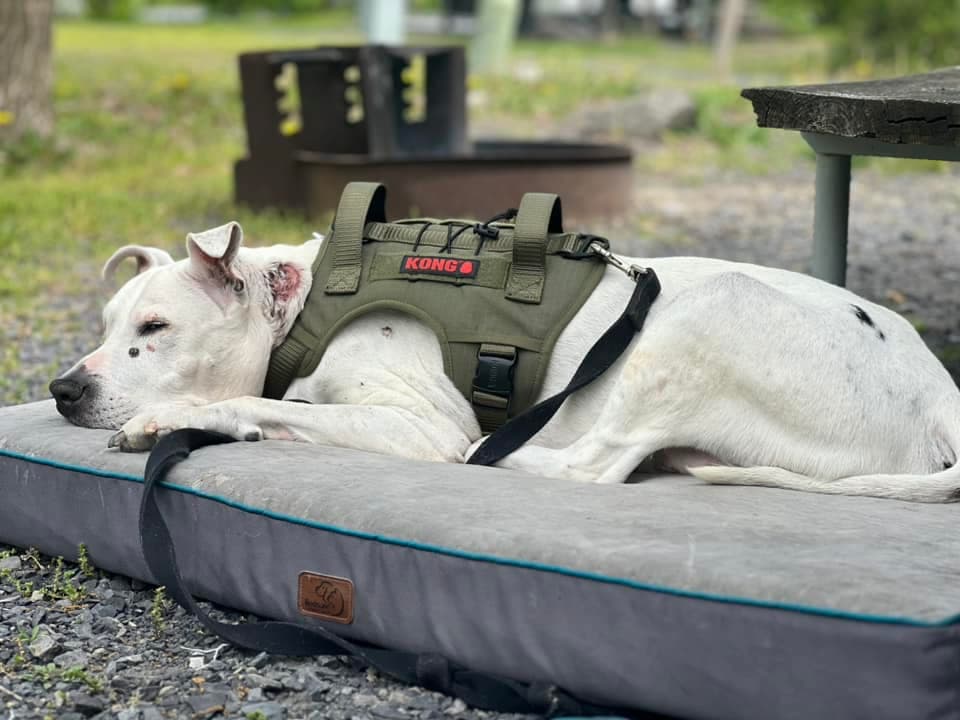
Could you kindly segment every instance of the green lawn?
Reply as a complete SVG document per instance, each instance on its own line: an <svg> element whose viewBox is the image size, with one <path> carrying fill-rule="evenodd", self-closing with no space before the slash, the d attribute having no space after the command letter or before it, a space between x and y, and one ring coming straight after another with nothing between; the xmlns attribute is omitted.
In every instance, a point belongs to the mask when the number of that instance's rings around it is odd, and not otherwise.
<svg viewBox="0 0 960 720"><path fill-rule="evenodd" d="M79 298L96 295L99 266L118 245L131 243L161 246L180 256L185 233L239 218L252 242L301 242L315 227L305 218L250 212L232 204L232 163L245 152L235 55L254 49L359 42L349 14L336 13L294 20L249 19L191 27L161 28L122 24L64 22L55 27L55 93L58 135L52 144L29 144L8 152L0 166L0 336L0 385L11 383L25 361L17 346L24 333L39 335L62 330ZM602 43L521 42L515 55L514 67L529 70L503 78L471 78L470 87L486 100L472 110L473 118L510 131L547 128L584 103L625 96L658 84L680 85L695 92L702 110L699 132L672 136L660 147L637 158L640 172L658 172L664 182L693 180L701 168L721 165L762 172L794 163L804 150L793 134L757 131L748 103L737 96L741 84L814 81L823 77L824 45L817 39L777 39L741 47L736 83L717 83L707 48L643 38Z"/></svg>
<svg viewBox="0 0 960 720"><path fill-rule="evenodd" d="M252 214L232 205L231 165L245 151L235 61L238 52L264 48L359 41L347 15L337 14L298 20L249 20L182 28L162 28L102 23L60 23L55 32L55 91L58 128L54 147L24 147L8 154L5 170L0 166L0 255L0 301L4 310L27 303L47 289L78 282L83 275L69 270L81 261L97 265L118 244L137 243L177 248L185 232L239 216L253 240L298 241L310 227L304 219ZM716 86L710 72L710 53L704 48L640 38L611 43L525 42L517 49L516 62L539 68L539 78L470 79L488 100L474 112L503 123L544 125L589 101L627 95L658 83L680 84L697 92L706 111L702 137L674 138L662 156L647 159L657 171L668 171L673 157L691 144L700 152L734 146L735 157L741 145L758 139L748 104L737 97L737 86ZM818 42L803 40L744 47L740 66L756 81L801 80L791 69L817 67L809 59L823 54Z"/></svg>

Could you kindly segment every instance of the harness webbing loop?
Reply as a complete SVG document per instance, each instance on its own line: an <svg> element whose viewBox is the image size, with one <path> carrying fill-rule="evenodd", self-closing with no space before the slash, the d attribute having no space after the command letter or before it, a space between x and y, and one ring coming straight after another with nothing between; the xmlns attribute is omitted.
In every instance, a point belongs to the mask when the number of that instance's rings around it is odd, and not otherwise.
<svg viewBox="0 0 960 720"><path fill-rule="evenodd" d="M366 182L352 182L347 185L341 197L334 220L334 228L331 240L333 256L332 268L325 289L326 294L348 294L355 293L359 285L362 265L362 246L365 226L367 222L385 222L386 189L382 184Z"/></svg>
<svg viewBox="0 0 960 720"><path fill-rule="evenodd" d="M547 193L528 193L523 196L517 213L513 243L513 261L504 296L514 301L537 304L541 302L545 276L545 259L548 233L562 233L562 218L560 198L556 195Z"/></svg>

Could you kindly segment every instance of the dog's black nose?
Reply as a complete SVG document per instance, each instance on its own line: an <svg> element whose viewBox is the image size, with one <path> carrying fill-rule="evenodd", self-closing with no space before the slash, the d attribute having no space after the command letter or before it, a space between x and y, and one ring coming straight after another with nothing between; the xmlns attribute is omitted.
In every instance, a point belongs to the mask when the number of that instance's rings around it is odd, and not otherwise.
<svg viewBox="0 0 960 720"><path fill-rule="evenodd" d="M63 378L59 378L52 381L49 386L50 391L57 403L58 408L65 410L72 408L81 399L88 388L88 384L74 379Z"/></svg>

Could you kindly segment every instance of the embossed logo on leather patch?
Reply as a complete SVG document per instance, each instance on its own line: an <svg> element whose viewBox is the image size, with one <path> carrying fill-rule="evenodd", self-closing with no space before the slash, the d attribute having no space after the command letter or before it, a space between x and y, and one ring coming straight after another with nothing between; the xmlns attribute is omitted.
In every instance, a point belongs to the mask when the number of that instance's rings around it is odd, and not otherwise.
<svg viewBox="0 0 960 720"><path fill-rule="evenodd" d="M300 573L298 587L298 606L301 613L307 615L348 625L353 622L354 590L353 583L348 579L305 571Z"/></svg>
<svg viewBox="0 0 960 720"><path fill-rule="evenodd" d="M404 274L430 274L461 278L474 278L478 273L480 262L476 260L431 256L407 255L402 258L400 272Z"/></svg>

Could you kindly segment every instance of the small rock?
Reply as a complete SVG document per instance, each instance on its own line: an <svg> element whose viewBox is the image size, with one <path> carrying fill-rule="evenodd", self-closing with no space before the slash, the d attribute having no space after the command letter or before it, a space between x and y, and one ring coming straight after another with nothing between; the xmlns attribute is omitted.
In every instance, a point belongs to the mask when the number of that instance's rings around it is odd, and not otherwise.
<svg viewBox="0 0 960 720"><path fill-rule="evenodd" d="M282 690L282 683L271 677L267 677L253 673L248 673L246 676L247 683L252 687L259 687L268 690Z"/></svg>
<svg viewBox="0 0 960 720"><path fill-rule="evenodd" d="M697 108L694 99L688 92L674 88L659 88L630 98L594 104L573 114L568 123L577 136L589 138L638 139L657 139L667 130L691 129L696 126Z"/></svg>
<svg viewBox="0 0 960 720"><path fill-rule="evenodd" d="M121 610L126 607L127 603L127 599L121 595L114 595L106 600L105 599L105 604L111 605L115 607L119 610Z"/></svg>
<svg viewBox="0 0 960 720"><path fill-rule="evenodd" d="M86 668L89 663L89 656L83 651L78 649L66 652L56 656L53 661L59 668Z"/></svg>
<svg viewBox="0 0 960 720"><path fill-rule="evenodd" d="M353 695L352 700L355 705L362 707L369 707L377 704L378 698L374 695L366 693L357 693Z"/></svg>
<svg viewBox="0 0 960 720"><path fill-rule="evenodd" d="M467 706L463 700L456 698L450 706L443 711L445 715L456 716L462 715L467 710Z"/></svg>
<svg viewBox="0 0 960 720"><path fill-rule="evenodd" d="M0 571L16 571L20 570L22 566L22 562L19 556L14 555L0 559Z"/></svg>
<svg viewBox="0 0 960 720"><path fill-rule="evenodd" d="M405 701L405 705L410 708L418 711L435 710L439 710L439 703L436 695L417 694L410 697Z"/></svg>
<svg viewBox="0 0 960 720"><path fill-rule="evenodd" d="M310 692L310 699L314 702L322 702L327 694L329 693L332 687L331 683L319 680L311 685Z"/></svg>
<svg viewBox="0 0 960 720"><path fill-rule="evenodd" d="M140 712L139 709L131 708L127 708L118 712L116 716L116 720L139 720L140 716Z"/></svg>
<svg viewBox="0 0 960 720"><path fill-rule="evenodd" d="M141 720L163 720L163 716L159 710L159 709L152 705L140 705Z"/></svg>
<svg viewBox="0 0 960 720"><path fill-rule="evenodd" d="M306 688L306 684L302 676L297 675L292 677L288 677L281 680L283 688L297 692L301 692Z"/></svg>
<svg viewBox="0 0 960 720"><path fill-rule="evenodd" d="M266 700L262 689L258 687L249 690L246 695L245 700L249 703L255 703L262 702Z"/></svg>
<svg viewBox="0 0 960 720"><path fill-rule="evenodd" d="M260 669L266 666L270 661L269 655L265 652L262 652L257 655L251 660L251 666L255 668Z"/></svg>
<svg viewBox="0 0 960 720"><path fill-rule="evenodd" d="M123 691L131 691L138 686L138 680L122 676L115 676L110 678L109 683L112 689ZM110 674L110 668L109 665L105 673L108 677Z"/></svg>
<svg viewBox="0 0 960 720"><path fill-rule="evenodd" d="M392 690L385 696L391 704L400 706L403 705L407 705L411 699L411 695L403 691Z"/></svg>
<svg viewBox="0 0 960 720"><path fill-rule="evenodd" d="M105 701L97 697L93 697L84 693L75 693L70 696L70 701L73 705L74 709L86 717L90 717L105 710L106 706Z"/></svg>
<svg viewBox="0 0 960 720"><path fill-rule="evenodd" d="M93 611L95 615L102 619L109 618L114 618L118 613L118 608L111 604L102 603L94 606Z"/></svg>
<svg viewBox="0 0 960 720"><path fill-rule="evenodd" d="M51 656L59 647L56 641L48 634L44 633L40 633L29 645L28 650L33 657L40 659Z"/></svg>
<svg viewBox="0 0 960 720"><path fill-rule="evenodd" d="M206 693L198 695L191 695L186 701L195 714L202 717L219 713L223 711L228 699L227 695L222 693Z"/></svg>
<svg viewBox="0 0 960 720"><path fill-rule="evenodd" d="M258 713L267 720L283 720L286 716L286 709L278 703L274 702L264 702L260 703L248 703L241 706L241 714L247 717L253 714Z"/></svg>
<svg viewBox="0 0 960 720"><path fill-rule="evenodd" d="M395 708L385 704L381 704L370 709L371 714L377 718L382 718L385 720L407 720L409 716Z"/></svg>

